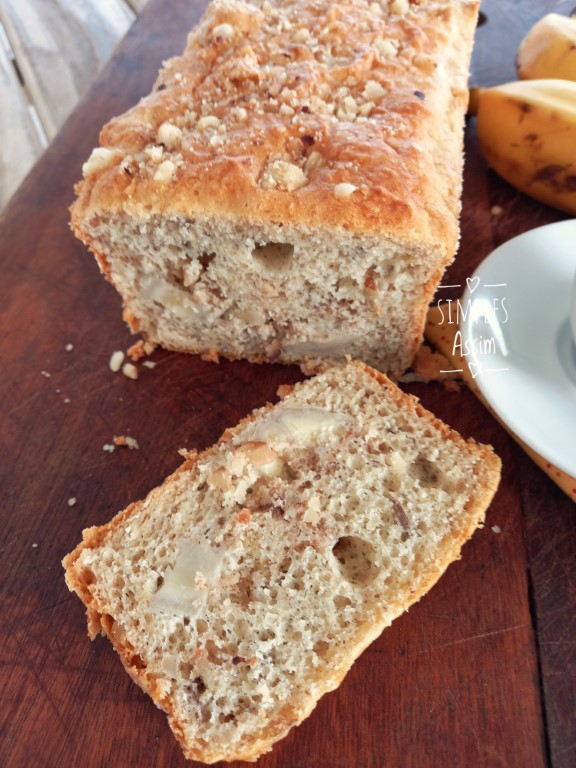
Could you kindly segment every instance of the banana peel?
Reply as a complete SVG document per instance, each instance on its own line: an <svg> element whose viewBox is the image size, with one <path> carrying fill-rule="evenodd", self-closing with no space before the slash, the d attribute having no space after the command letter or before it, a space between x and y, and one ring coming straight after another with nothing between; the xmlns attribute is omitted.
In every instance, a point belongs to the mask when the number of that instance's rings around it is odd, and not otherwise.
<svg viewBox="0 0 576 768"><path fill-rule="evenodd" d="M529 31L522 41L517 52L516 64L517 74L520 79L540 79L544 78L561 79L576 81L576 17L564 16L554 13L550 13L541 18Z"/></svg>
<svg viewBox="0 0 576 768"><path fill-rule="evenodd" d="M472 95L470 112L477 111L477 132L481 151L492 169L518 190L548 205L576 215L576 82L557 79L541 79L517 81L484 89L476 89Z"/></svg>

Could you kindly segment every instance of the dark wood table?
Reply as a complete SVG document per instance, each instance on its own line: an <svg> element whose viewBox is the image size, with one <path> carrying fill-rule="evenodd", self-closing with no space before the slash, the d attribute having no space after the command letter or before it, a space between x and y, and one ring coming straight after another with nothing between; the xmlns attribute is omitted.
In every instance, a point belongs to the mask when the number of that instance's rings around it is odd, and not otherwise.
<svg viewBox="0 0 576 768"><path fill-rule="evenodd" d="M143 495L179 464L178 447L204 448L251 409L273 399L279 384L301 378L298 369L224 362L219 365L159 350L153 356L158 365L134 382L107 369L110 353L131 344L115 291L101 279L94 260L71 235L67 221L72 188L104 122L148 92L161 60L182 49L187 31L201 12L201 1L151 0L105 71L16 194L0 220L0 404L1 603L0 616L0 767L5 768L133 768L186 765L162 715L127 677L106 640L87 641L83 606L65 587L60 560L80 540L82 528L107 521L120 508ZM502 483L484 526L431 593L392 626L359 659L339 690L324 697L311 717L259 762L265 768L574 768L576 764L576 507L527 457L468 390L449 394L438 384L410 386L430 409L464 434L493 444L504 462ZM532 227L559 220L564 216L518 194L488 171L478 151L472 122L468 127L462 246L448 278L461 283L496 245ZM474 55L473 82L485 85L514 78L513 61L518 41L537 18L553 8L568 12L573 3L486 0ZM122 433L137 438L140 450L103 451L103 446Z"/></svg>

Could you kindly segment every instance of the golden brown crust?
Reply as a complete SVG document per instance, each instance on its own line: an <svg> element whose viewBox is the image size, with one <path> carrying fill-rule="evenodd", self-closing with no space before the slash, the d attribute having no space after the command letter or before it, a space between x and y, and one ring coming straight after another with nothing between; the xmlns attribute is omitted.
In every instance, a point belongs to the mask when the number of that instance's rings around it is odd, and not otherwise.
<svg viewBox="0 0 576 768"><path fill-rule="evenodd" d="M461 139L468 59L478 3L459 0L412 3L407 14L408 2L370 3L365 0L347 0L338 4L321 0L295 0L249 4L235 0L212 2L197 29L191 34L185 54L167 62L151 94L124 115L111 121L101 132L101 145L112 150L106 167L91 173L77 187L79 198L73 207L72 221L76 234L87 239L82 220L101 211L121 211L145 218L152 214L196 214L254 222L267 221L288 223L309 228L342 228L358 233L385 232L394 242L417 241L440 247L449 261L456 250L461 168ZM353 192L339 195L338 184L353 185Z"/></svg>

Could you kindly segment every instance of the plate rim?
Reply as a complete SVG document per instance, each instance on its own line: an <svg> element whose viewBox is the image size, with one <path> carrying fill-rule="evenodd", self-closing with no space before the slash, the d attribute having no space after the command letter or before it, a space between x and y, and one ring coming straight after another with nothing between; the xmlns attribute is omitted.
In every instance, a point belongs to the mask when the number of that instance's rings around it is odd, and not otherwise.
<svg viewBox="0 0 576 768"><path fill-rule="evenodd" d="M544 444L529 429L518 423L516 419L507 412L505 407L486 381L488 374L479 369L474 381L480 392L499 419L529 447L537 453L547 462L571 476L576 477L576 449L572 465L569 458L548 443ZM478 277L481 281L488 263L493 263L519 246L523 241L545 237L547 231L553 231L555 237L558 230L574 230L574 260L571 267L576 268L576 217L533 228L506 241L495 248L482 260L468 280L462 298L463 305L467 306L468 301L475 301L469 284ZM472 333L472 312L469 312L459 325L463 341L470 340ZM565 315L566 320L570 326L570 297L573 285L567 285L568 298ZM541 275L541 271L534 277L524 275L524 279L534 279ZM544 310L542 317L549 317ZM514 360L513 355L508 359ZM546 258L551 258L547 253ZM576 439L576 428L574 434Z"/></svg>

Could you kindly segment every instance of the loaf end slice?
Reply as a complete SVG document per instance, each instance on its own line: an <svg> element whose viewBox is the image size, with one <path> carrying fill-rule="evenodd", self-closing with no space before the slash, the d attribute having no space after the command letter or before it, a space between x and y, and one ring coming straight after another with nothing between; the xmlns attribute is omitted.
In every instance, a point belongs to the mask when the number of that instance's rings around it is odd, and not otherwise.
<svg viewBox="0 0 576 768"><path fill-rule="evenodd" d="M432 587L482 521L500 479L500 462L491 448L467 441L444 425L382 375L356 362L328 371L295 386L276 406L263 408L226 433L213 448L189 458L165 483L102 527L86 529L83 542L64 559L67 584L86 604L90 637L102 632L109 638L130 675L168 715L170 724L187 757L209 763L224 760L255 760L309 714L323 694L337 687L357 656L380 632Z"/></svg>

